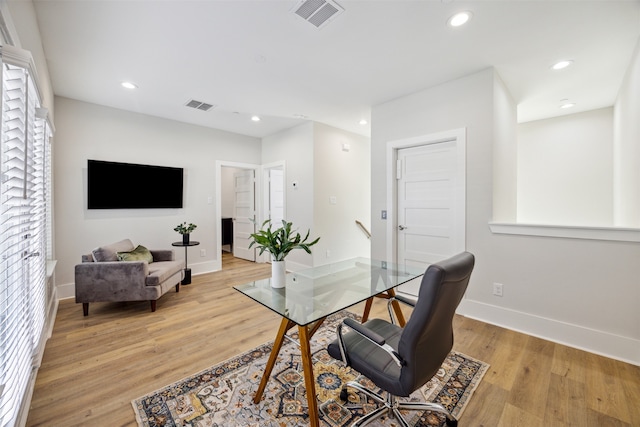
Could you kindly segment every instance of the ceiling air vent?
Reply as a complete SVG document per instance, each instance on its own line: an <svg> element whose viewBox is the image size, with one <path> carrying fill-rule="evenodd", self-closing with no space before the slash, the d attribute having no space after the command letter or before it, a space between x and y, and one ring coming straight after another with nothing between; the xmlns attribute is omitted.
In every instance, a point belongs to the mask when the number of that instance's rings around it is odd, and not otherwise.
<svg viewBox="0 0 640 427"><path fill-rule="evenodd" d="M319 29L328 23L332 19L344 12L343 8L335 2L331 0L302 0L293 8L293 13L301 17Z"/></svg>
<svg viewBox="0 0 640 427"><path fill-rule="evenodd" d="M191 100L184 104L188 107L204 111L207 111L214 107L215 107L215 105L195 100Z"/></svg>

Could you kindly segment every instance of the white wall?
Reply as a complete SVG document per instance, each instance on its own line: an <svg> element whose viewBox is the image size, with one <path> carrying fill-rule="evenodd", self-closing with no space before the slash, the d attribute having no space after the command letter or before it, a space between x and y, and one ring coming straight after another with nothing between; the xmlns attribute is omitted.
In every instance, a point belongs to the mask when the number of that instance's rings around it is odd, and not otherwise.
<svg viewBox="0 0 640 427"><path fill-rule="evenodd" d="M386 142L463 127L467 128L467 249L476 255L476 265L469 288L460 309L461 313L489 322L598 353L640 364L640 311L637 306L640 296L640 246L636 243L492 234L488 226L493 214L493 159L501 156L493 151L501 145L493 145L497 135L508 131L493 128L509 118L508 112L496 120L495 98L496 83L492 69L475 74L374 107L372 113L372 210L373 231L372 257L384 258L388 241L384 221L377 216L381 209L387 209L385 173ZM504 283L503 298L493 296L491 292L493 282Z"/></svg>
<svg viewBox="0 0 640 427"><path fill-rule="evenodd" d="M592 111L525 123L518 125L518 160L517 221L521 223L581 226L613 226L613 108L606 108Z"/></svg>
<svg viewBox="0 0 640 427"><path fill-rule="evenodd" d="M98 246L126 238L150 248L171 248L171 242L179 240L179 235L172 229L182 221L192 222L198 225L191 238L201 242L201 246L189 252L189 265L195 274L213 270L219 261L220 250L217 246L216 232L215 203L208 204L209 197L215 201L215 164L217 160L260 163L261 148L259 139L90 104L64 98L56 97L56 132L54 169L56 202L55 211L56 252L58 261L56 281L61 297L73 295L74 265L80 262L80 257ZM184 205L183 209L119 210L86 210L86 177L87 159L94 159L178 167L185 168ZM121 185L140 185L127 183L124 177L114 177L114 191ZM184 258L184 251L179 247L175 257ZM207 257L200 257L199 249L206 249Z"/></svg>
<svg viewBox="0 0 640 427"><path fill-rule="evenodd" d="M487 223L492 217L492 198L485 195L492 193L492 152L491 148L493 135L493 87L494 77L493 70L486 70L474 75L423 91L374 107L372 111L372 145L371 149L372 165L372 257L385 260L388 241L386 234L386 221L380 219L380 211L393 208L387 204L386 159L386 144L390 141L399 140L461 128L467 129L467 222L467 246L472 248L484 242L488 233Z"/></svg>
<svg viewBox="0 0 640 427"><path fill-rule="evenodd" d="M303 235L310 228L312 238L321 237L320 242L312 248L312 256L302 251L293 251L287 258L287 269L294 269L317 265L363 255L367 256L369 252L369 242L355 226L356 218L367 224L369 220L369 142L367 138L319 123L309 122L268 137L263 138L262 164L284 161L285 166L286 217ZM342 152L342 142L350 144L352 151ZM330 205L330 196L336 197L336 205ZM330 250L330 259L325 255Z"/></svg>
<svg viewBox="0 0 640 427"><path fill-rule="evenodd" d="M317 235L313 228L314 216L314 200L313 196L314 186L313 136L313 122L309 122L262 139L262 164L268 164L283 161L285 162L285 180L286 220L292 222L295 227L304 232L310 228L313 236ZM287 269L294 269L313 266L313 257L300 250L296 250L290 253L287 258ZM292 186L295 181L296 187Z"/></svg>
<svg viewBox="0 0 640 427"><path fill-rule="evenodd" d="M494 147L493 154L493 221L515 222L517 218L517 178L518 174L517 163L518 148L516 143L517 139L517 110L515 102L498 74L494 72L493 115L494 122L493 126L494 132L493 143Z"/></svg>
<svg viewBox="0 0 640 427"><path fill-rule="evenodd" d="M48 108L51 120L54 118L54 97L47 64L44 52L34 7L32 1L11 1L1 0L0 5L6 23L15 45L16 46L31 52L37 72L37 77L39 88L41 92L43 107Z"/></svg>
<svg viewBox="0 0 640 427"><path fill-rule="evenodd" d="M320 265L359 256L368 257L370 252L370 241L354 221L359 220L368 228L370 223L370 145L369 138L319 123L314 124L314 207L314 230L317 236L322 236L320 241L314 248L314 265ZM348 152L343 149L343 144L349 144Z"/></svg>
<svg viewBox="0 0 640 427"><path fill-rule="evenodd" d="M614 189L614 214L616 226L640 228L640 106L640 40L634 52L632 60L618 94L614 109L614 143L615 149L614 160L615 166Z"/></svg>

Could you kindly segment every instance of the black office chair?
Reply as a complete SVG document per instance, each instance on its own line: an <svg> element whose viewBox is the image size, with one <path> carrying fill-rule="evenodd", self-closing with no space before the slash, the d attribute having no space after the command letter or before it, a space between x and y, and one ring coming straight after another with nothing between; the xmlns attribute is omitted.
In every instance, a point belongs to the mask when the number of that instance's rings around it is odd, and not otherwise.
<svg viewBox="0 0 640 427"><path fill-rule="evenodd" d="M453 334L452 319L467 287L475 260L471 253L465 252L428 267L421 282L418 298L415 302L397 295L396 299L414 306L410 319L403 328L382 319L373 319L361 324L351 319L346 319L338 327L338 339L329 344L328 351L333 358L340 360L365 376L388 394L386 398L356 382L347 383L340 396L342 400L347 400L347 387L353 387L383 405L355 422L352 426L362 426L387 412L390 418L396 418L402 426L409 427L398 410L403 409L436 411L445 415L447 426L457 426L457 420L440 404L397 401L396 396L406 397L426 383L436 374L453 346ZM352 330L343 334L342 327L343 323Z"/></svg>

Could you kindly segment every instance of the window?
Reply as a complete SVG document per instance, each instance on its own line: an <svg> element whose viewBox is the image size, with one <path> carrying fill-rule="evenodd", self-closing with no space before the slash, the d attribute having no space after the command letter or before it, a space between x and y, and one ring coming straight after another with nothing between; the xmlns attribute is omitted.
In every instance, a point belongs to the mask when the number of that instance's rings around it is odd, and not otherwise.
<svg viewBox="0 0 640 427"><path fill-rule="evenodd" d="M0 156L0 405L0 426L13 425L19 417L21 408L39 362L47 314L47 296L46 266L48 225L47 212L49 177L50 170L48 161L50 129L46 119L46 110L41 108L39 95L33 74L30 55L26 52L9 46L1 46L2 60L1 64L2 86Z"/></svg>

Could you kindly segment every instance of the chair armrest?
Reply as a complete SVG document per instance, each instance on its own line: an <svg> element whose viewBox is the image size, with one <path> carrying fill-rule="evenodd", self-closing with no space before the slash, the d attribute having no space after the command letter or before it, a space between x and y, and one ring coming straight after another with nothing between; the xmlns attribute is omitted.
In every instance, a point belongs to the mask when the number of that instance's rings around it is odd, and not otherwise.
<svg viewBox="0 0 640 427"><path fill-rule="evenodd" d="M352 319L347 318L337 328L339 344L343 362L348 365L348 352L344 343L342 330L342 326L345 325L352 329L353 332L362 336L389 354L398 367L402 367L405 363L396 351L395 349L388 345L383 337L372 330Z"/></svg>
<svg viewBox="0 0 640 427"><path fill-rule="evenodd" d="M397 294L388 300L387 307L392 324L397 324L392 305L393 302L396 301L404 303L404 304L415 308L417 300L416 299L403 296Z"/></svg>
<svg viewBox="0 0 640 427"><path fill-rule="evenodd" d="M396 294L394 297L395 301L396 300L412 307L416 307L415 306L417 302L417 299L411 298Z"/></svg>
<svg viewBox="0 0 640 427"><path fill-rule="evenodd" d="M110 287L114 290L124 289L128 289L132 286L137 286L141 287L145 286L145 280L149 273L148 263L145 261L115 261L111 262L88 262L75 265L75 281L76 289L83 288L90 288L95 286Z"/></svg>
<svg viewBox="0 0 640 427"><path fill-rule="evenodd" d="M361 335L373 342L379 346L384 346L386 343L385 339L380 335L354 320L355 319L346 318L343 322L345 325L354 330Z"/></svg>
<svg viewBox="0 0 640 427"><path fill-rule="evenodd" d="M174 261L175 259L175 254L174 250L170 249L156 249L154 250L150 250L151 253L153 257L154 262L161 261Z"/></svg>

